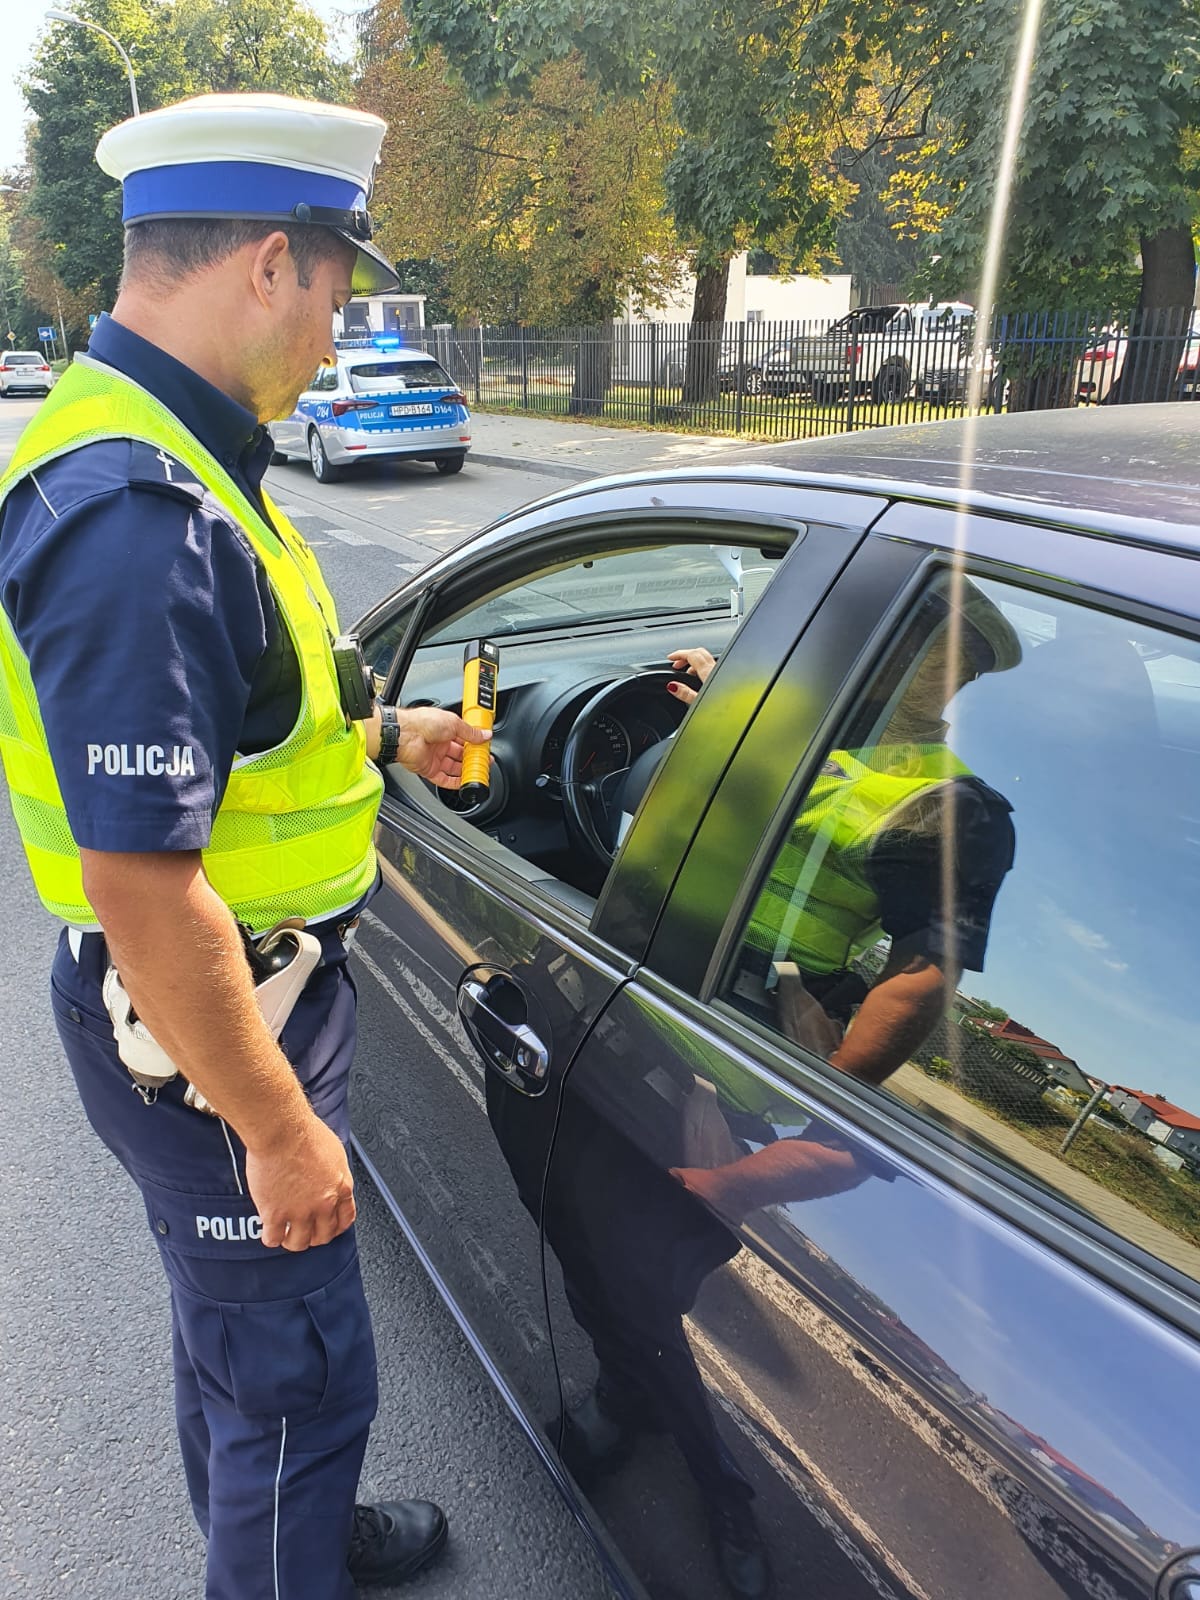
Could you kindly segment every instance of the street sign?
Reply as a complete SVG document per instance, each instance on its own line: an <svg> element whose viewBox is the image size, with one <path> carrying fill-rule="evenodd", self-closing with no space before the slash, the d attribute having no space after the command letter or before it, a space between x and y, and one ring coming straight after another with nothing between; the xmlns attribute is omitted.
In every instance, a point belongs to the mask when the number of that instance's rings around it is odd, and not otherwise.
<svg viewBox="0 0 1200 1600"><path fill-rule="evenodd" d="M53 327L47 326L40 326L38 329L38 339L44 341L52 341L55 337L55 331Z"/></svg>
<svg viewBox="0 0 1200 1600"><path fill-rule="evenodd" d="M94 329L99 321L99 314L89 314L88 321L89 329Z"/></svg>

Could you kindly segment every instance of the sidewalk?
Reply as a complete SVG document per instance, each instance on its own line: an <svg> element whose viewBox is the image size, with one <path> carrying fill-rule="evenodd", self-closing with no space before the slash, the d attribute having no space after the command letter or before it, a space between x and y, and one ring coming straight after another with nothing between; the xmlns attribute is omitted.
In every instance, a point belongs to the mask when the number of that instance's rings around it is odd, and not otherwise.
<svg viewBox="0 0 1200 1600"><path fill-rule="evenodd" d="M1200 1277L1200 1249L1062 1159L1021 1136L1019 1131L959 1094L953 1087L933 1080L909 1063L893 1074L886 1087L918 1110L928 1106L939 1116L972 1130L1004 1153L1019 1168L1024 1168L1120 1235L1191 1277Z"/></svg>
<svg viewBox="0 0 1200 1600"><path fill-rule="evenodd" d="M736 442L728 437L677 434L659 430L615 429L573 419L548 419L543 417L473 411L471 463L512 468L576 482L609 474L702 465L710 461L732 462L753 460L771 447Z"/></svg>

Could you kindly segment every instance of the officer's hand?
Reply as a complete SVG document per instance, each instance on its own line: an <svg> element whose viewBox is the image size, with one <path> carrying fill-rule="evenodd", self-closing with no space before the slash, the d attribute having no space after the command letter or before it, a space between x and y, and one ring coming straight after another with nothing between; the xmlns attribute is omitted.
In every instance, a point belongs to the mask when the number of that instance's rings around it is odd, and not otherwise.
<svg viewBox="0 0 1200 1600"><path fill-rule="evenodd" d="M705 648L671 650L667 655L674 671L693 676L699 679L702 686L716 665L715 657ZM699 691L683 683L671 682L667 687L674 696L686 704L696 701Z"/></svg>
<svg viewBox="0 0 1200 1600"><path fill-rule="evenodd" d="M352 1225L356 1214L352 1178L344 1146L338 1136L314 1115L307 1116L300 1125L266 1149L246 1150L246 1178L262 1224L262 1244L297 1252L329 1242Z"/></svg>
<svg viewBox="0 0 1200 1600"><path fill-rule="evenodd" d="M463 744L485 742L491 738L490 730L475 729L454 713L432 707L398 709L400 737L397 759L406 769L440 787L458 788L461 783Z"/></svg>

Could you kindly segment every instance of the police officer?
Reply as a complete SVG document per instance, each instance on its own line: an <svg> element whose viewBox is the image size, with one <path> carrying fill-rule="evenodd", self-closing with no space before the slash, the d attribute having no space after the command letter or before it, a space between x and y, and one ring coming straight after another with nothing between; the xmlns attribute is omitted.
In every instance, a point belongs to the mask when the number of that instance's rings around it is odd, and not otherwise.
<svg viewBox="0 0 1200 1600"><path fill-rule="evenodd" d="M266 95L211 95L133 119L104 135L96 158L124 187L126 262L118 303L30 424L0 485L0 741L12 803L36 886L46 907L65 924L51 975L55 1016L89 1121L138 1184L170 1286L178 1428L189 1492L207 1547L207 1600L351 1600L356 1583L395 1582L420 1569L446 1541L446 1516L428 1501L355 1506L355 1491L377 1397L374 1345L355 1252L353 1184L344 1143L356 1013L345 942L378 874L371 840L386 762L395 760L440 785L458 784L463 741L481 737L449 712L382 708L361 721L345 715L331 652L337 619L313 555L261 487L272 445L261 424L288 412L331 349L332 315L352 294L394 286L393 270L371 242L365 200L385 124L358 111ZM283 918L305 918L321 956L276 1041L261 1012L238 922L259 937ZM159 1087L135 1082L120 1055L102 987L111 967L176 1077Z"/></svg>

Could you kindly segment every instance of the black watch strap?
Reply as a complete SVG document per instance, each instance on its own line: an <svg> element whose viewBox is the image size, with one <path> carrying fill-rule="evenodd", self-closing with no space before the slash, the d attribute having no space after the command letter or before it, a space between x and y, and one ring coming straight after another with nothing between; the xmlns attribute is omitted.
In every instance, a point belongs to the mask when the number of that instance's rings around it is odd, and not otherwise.
<svg viewBox="0 0 1200 1600"><path fill-rule="evenodd" d="M397 708L392 705L380 702L379 707L381 717L379 763L382 767L394 763L397 757L400 741L400 729Z"/></svg>

